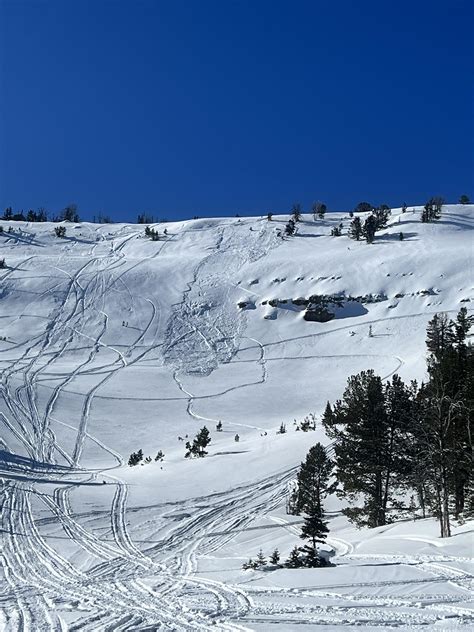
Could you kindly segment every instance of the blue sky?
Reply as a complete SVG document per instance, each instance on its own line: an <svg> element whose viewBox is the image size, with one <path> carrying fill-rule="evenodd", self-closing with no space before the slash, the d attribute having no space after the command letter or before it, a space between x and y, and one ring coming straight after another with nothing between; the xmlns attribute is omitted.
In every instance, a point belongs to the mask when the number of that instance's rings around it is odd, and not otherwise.
<svg viewBox="0 0 474 632"><path fill-rule="evenodd" d="M303 2L207 0L182 1L120 0L0 0L0 209L12 204L15 209L45 207L54 213L70 202L78 203L80 214L87 219L101 212L119 221L133 221L140 211L171 219L202 215L258 214L287 211L295 201L308 208L314 200L323 199L331 210L346 210L363 199L376 204L420 203L435 193L455 202L463 192L474 198L473 47L472 31L474 7L472 0L322 1Z"/></svg>

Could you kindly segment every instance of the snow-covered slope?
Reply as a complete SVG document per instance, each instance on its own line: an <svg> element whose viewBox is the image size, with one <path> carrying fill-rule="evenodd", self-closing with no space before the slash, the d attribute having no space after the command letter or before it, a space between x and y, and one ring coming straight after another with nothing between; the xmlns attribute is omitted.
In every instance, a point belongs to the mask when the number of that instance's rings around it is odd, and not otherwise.
<svg viewBox="0 0 474 632"><path fill-rule="evenodd" d="M446 206L438 223L421 224L418 208L393 212L389 224L372 245L329 236L332 226L351 221L347 215L331 214L322 222L305 215L294 238L279 237L287 218L223 218L159 224L160 242L145 238L142 225L66 224L66 239L55 237L53 224L3 223L0 246L7 267L0 271L0 316L1 420L0 474L2 478L2 609L0 629L48 630L263 629L333 629L362 625L391 629L422 625L447 627L473 624L469 590L472 523L456 528L454 537L440 542L434 521L428 520L359 532L348 526L334 497L327 506L332 515L329 543L337 553L335 569L243 573L241 563L261 547L268 553L277 545L285 556L297 541L297 518L285 515L285 492L308 448L317 440L326 441L319 425L315 433L294 432L292 424L312 411L319 416L327 401L340 396L348 376L371 367L385 378L397 372L404 378L424 378L426 323L436 311L454 314L463 306L474 305L472 269L474 210L472 206ZM347 299L333 321L322 323L303 320L304 307L291 301L317 294L337 294ZM184 460L184 442L205 424L212 433L207 459ZM163 449L165 460L128 469L128 455L139 448L152 457ZM288 425L287 434L275 434L282 421ZM214 432L220 419L224 432Z"/></svg>

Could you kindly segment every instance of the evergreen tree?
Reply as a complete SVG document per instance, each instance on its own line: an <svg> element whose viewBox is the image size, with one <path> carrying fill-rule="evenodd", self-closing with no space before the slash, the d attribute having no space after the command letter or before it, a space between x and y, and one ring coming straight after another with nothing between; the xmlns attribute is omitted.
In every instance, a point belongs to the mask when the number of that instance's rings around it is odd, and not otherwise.
<svg viewBox="0 0 474 632"><path fill-rule="evenodd" d="M280 560L280 554L278 550L278 548L275 548L270 557L270 560L271 564L276 565L278 565Z"/></svg>
<svg viewBox="0 0 474 632"><path fill-rule="evenodd" d="M359 216L356 216L351 222L349 229L349 234L350 238L354 239L358 241L359 241L363 233L363 230L360 218Z"/></svg>
<svg viewBox="0 0 474 632"><path fill-rule="evenodd" d="M268 221L272 221L273 214L270 211L267 215L267 219Z"/></svg>
<svg viewBox="0 0 474 632"><path fill-rule="evenodd" d="M333 463L329 458L323 445L318 442L309 451L304 462L301 465L297 475L297 496L296 507L297 513L309 513L312 506L321 508L323 499L330 493L329 480L333 467Z"/></svg>
<svg viewBox="0 0 474 632"><path fill-rule="evenodd" d="M302 216L301 205L298 203L293 205L291 212L293 221L295 222L299 222L301 220Z"/></svg>
<svg viewBox="0 0 474 632"><path fill-rule="evenodd" d="M303 561L302 561L299 547L295 545L295 546L292 550L289 557L286 562L286 567L289 568L298 568L302 566L303 565Z"/></svg>
<svg viewBox="0 0 474 632"><path fill-rule="evenodd" d="M81 220L80 219L78 213L77 204L70 204L64 208L61 215L61 220L70 222L77 223Z"/></svg>
<svg viewBox="0 0 474 632"><path fill-rule="evenodd" d="M363 235L365 236L367 243L371 244L374 240L375 236L375 232L377 228L377 223L376 219L374 215L369 215L364 223L363 231Z"/></svg>
<svg viewBox="0 0 474 632"><path fill-rule="evenodd" d="M336 226L331 229L331 236L340 236L342 235L342 231L340 227Z"/></svg>
<svg viewBox="0 0 474 632"><path fill-rule="evenodd" d="M366 202L361 202L355 207L354 212L370 212L373 210L373 206L370 203Z"/></svg>
<svg viewBox="0 0 474 632"><path fill-rule="evenodd" d="M459 203L464 205L470 203L470 200L468 196L464 194L460 196Z"/></svg>
<svg viewBox="0 0 474 632"><path fill-rule="evenodd" d="M285 233L287 236L291 236L295 234L296 230L295 222L294 220L290 218L285 227Z"/></svg>
<svg viewBox="0 0 474 632"><path fill-rule="evenodd" d="M257 560L256 561L259 567L264 566L268 563L267 562L262 550L261 548L257 556Z"/></svg>
<svg viewBox="0 0 474 632"><path fill-rule="evenodd" d="M401 409L396 409L391 399L394 392L406 402L407 396L404 386L398 376L394 376L391 386L384 389L381 379L371 370L350 377L341 401L337 401L332 409L327 407L323 419L323 424L329 437L334 439L336 478L342 485L341 495L354 502L361 495L365 503L360 507L343 510L349 518L358 524L374 527L386 524L388 519L388 510L395 492L399 489L401 482L397 477L401 466L396 455L404 453L404 447L408 439L407 417Z"/></svg>
<svg viewBox="0 0 474 632"><path fill-rule="evenodd" d="M320 219L324 219L325 214L327 210L327 205L319 201L314 203L312 207L313 218L316 222L316 216Z"/></svg>
<svg viewBox="0 0 474 632"><path fill-rule="evenodd" d="M379 230L387 227L388 218L391 214L390 208L386 205L382 205L378 208L374 209L372 213L375 218L375 223L376 227L375 230Z"/></svg>
<svg viewBox="0 0 474 632"><path fill-rule="evenodd" d="M136 452L131 454L128 461L128 465L131 466L137 465L139 462L143 460L143 453L142 449L140 449Z"/></svg>
<svg viewBox="0 0 474 632"><path fill-rule="evenodd" d="M474 319L467 315L467 308L461 308L455 321L450 321L445 314L435 315L428 325L427 331L428 365L428 382L421 387L419 395L420 420L415 431L416 438L420 452L429 472L429 489L435 512L440 521L442 538L450 535L449 509L452 497L456 517L464 512L466 492L472 484L472 412L474 408L474 356L472 347L465 343Z"/></svg>
<svg viewBox="0 0 474 632"><path fill-rule="evenodd" d="M194 457L203 457L208 454L205 448L210 444L211 440L209 430L204 426L197 434L192 443L186 441L186 451L185 458Z"/></svg>

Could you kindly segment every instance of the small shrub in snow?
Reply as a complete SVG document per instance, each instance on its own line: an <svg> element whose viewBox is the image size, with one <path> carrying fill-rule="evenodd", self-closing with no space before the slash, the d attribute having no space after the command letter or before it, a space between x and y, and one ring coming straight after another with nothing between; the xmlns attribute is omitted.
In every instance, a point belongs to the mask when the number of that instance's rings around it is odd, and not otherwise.
<svg viewBox="0 0 474 632"><path fill-rule="evenodd" d="M276 434L285 434L287 432L286 429L286 424L285 424L282 422L279 429Z"/></svg>
<svg viewBox="0 0 474 632"><path fill-rule="evenodd" d="M258 566L257 562L255 561L251 558L249 558L248 562L246 562L242 565L242 569L245 570L256 570L256 569Z"/></svg>
<svg viewBox="0 0 474 632"><path fill-rule="evenodd" d="M155 457L155 461L163 461L165 455L164 454L161 449L160 449Z"/></svg>
<svg viewBox="0 0 474 632"><path fill-rule="evenodd" d="M57 237L62 238L64 238L66 234L66 227L64 226L56 226L54 229L54 231Z"/></svg>

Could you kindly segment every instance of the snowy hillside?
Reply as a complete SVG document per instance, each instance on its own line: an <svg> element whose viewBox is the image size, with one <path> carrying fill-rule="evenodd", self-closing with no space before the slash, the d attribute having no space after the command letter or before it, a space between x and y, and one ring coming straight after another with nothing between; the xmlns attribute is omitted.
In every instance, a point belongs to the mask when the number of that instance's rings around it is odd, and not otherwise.
<svg viewBox="0 0 474 632"><path fill-rule="evenodd" d="M336 551L335 568L243 572L242 563L263 548L267 555L276 545L285 557L297 542L300 518L286 514L285 503L297 467L315 441L328 442L318 421L327 401L340 397L349 376L370 367L385 379L397 372L405 379L424 379L426 323L438 311L454 316L461 306L474 306L473 261L474 205L447 205L439 222L421 224L419 207L393 211L388 228L379 232L373 245L330 235L331 228L342 222L346 232L350 216L330 213L323 221L305 215L294 238L279 237L288 217L204 219L156 225L161 240L146 239L143 226L128 224L66 224L66 238L55 236L53 223L0 222L0 256L7 266L0 271L0 438L2 560L0 630L313 630L335 630L369 626L373 629L472 629L472 521L454 528L454 536L440 541L435 520L406 521L375 529L356 530L340 512L341 501L332 496L326 506L331 517L328 544ZM343 304L326 323L305 320L306 300L313 295L340 295ZM205 424L213 437L205 459L184 460L185 444ZM129 468L128 456L140 448L153 458L162 449L164 460ZM311 412L318 416L317 432L295 432L293 423ZM275 434L283 421L288 433ZM214 431L220 420L224 431Z"/></svg>

